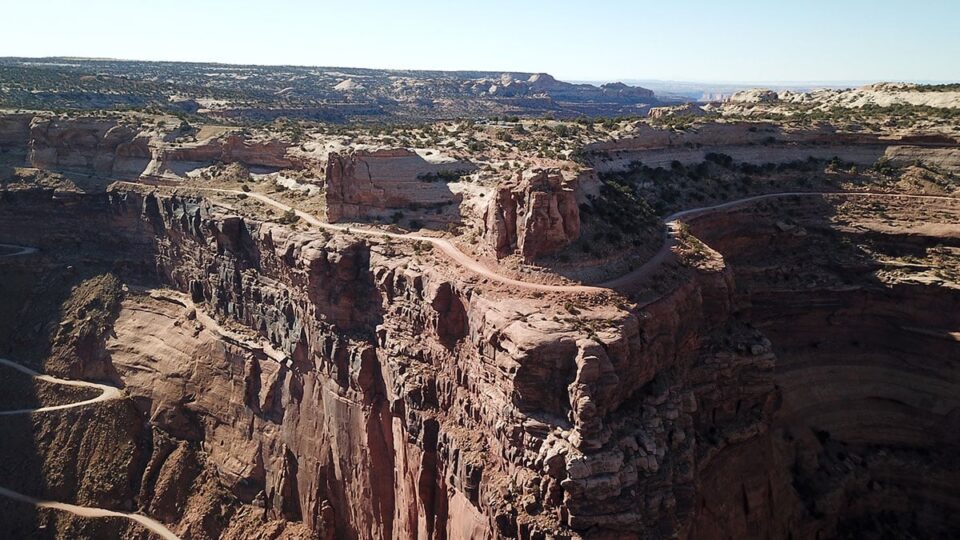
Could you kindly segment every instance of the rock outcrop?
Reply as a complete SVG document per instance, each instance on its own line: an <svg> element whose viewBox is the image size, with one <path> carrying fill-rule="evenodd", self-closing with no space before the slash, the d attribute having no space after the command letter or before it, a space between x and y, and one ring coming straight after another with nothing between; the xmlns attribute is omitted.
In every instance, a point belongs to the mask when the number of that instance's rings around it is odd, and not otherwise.
<svg viewBox="0 0 960 540"><path fill-rule="evenodd" d="M659 107L651 108L648 113L648 117L654 119L662 119L674 117L700 117L707 114L703 108L694 103L687 103L682 105Z"/></svg>
<svg viewBox="0 0 960 540"><path fill-rule="evenodd" d="M748 103L752 104L765 103L773 103L779 100L777 92L765 89L753 89L736 92L728 99L732 103Z"/></svg>
<svg viewBox="0 0 960 540"><path fill-rule="evenodd" d="M457 214L459 198L447 187L447 182L456 180L460 175L473 171L476 167L471 163L459 161L431 163L413 151L403 149L365 151L360 150L344 155L335 153L329 154L325 176L327 216L331 222L385 218L398 211L434 210L434 214L450 213Z"/></svg>
<svg viewBox="0 0 960 540"><path fill-rule="evenodd" d="M882 158L898 164L909 164L919 160L945 169L960 171L960 142L955 137L944 135L918 139L910 135L882 135L874 133L844 132L826 124L800 129L787 129L770 122L731 122L727 123L709 123L680 132L639 125L632 136L616 140L592 143L583 147L589 162L599 173L629 169L636 161L651 167L669 168L674 161L686 164L703 162L708 154L726 154L736 161L755 164L784 163L811 158L829 160L834 157L859 165L872 166Z"/></svg>
<svg viewBox="0 0 960 540"><path fill-rule="evenodd" d="M772 429L773 467L791 468L789 482L802 504L797 518L825 536L859 536L928 537L949 536L958 526L956 492L947 487L960 477L960 469L950 457L959 449L955 429L959 407L956 370L960 344L956 337L960 324L955 307L960 300L956 270L960 228L955 224L960 205L951 201L860 200L841 198L782 199L764 208L752 208L700 218L691 225L693 231L725 255L734 269L743 317L762 327L777 354L777 368L773 375L782 403L768 423ZM749 487L761 484L754 471L741 477L751 515L756 500ZM696 530L707 537L720 523L703 521ZM727 536L744 537L743 530L728 530Z"/></svg>
<svg viewBox="0 0 960 540"><path fill-rule="evenodd" d="M485 89L488 94L500 97L508 97L512 98L541 96L557 100L576 101L585 99L590 100L604 100L627 103L639 101L649 103L655 103L654 93L650 90L645 88L627 85L623 83L608 83L598 87L586 84L575 84L559 81L551 75L544 73L531 74L527 79L519 79L508 73L503 73L498 80L490 80L490 85Z"/></svg>
<svg viewBox="0 0 960 540"><path fill-rule="evenodd" d="M516 178L501 184L488 204L484 218L484 235L498 257L504 257L517 252L529 261L544 255L555 253L578 239L580 234L580 222L577 191L578 178L566 179L558 170L536 170L518 174Z"/></svg>
<svg viewBox="0 0 960 540"><path fill-rule="evenodd" d="M782 208L779 201L703 216L689 228L727 258L703 248L710 265L664 265L653 300L624 294L549 295L482 281L416 245L259 221L230 208L168 189L116 187L103 194L15 186L0 192L0 242L35 245L33 258L0 258L0 333L9 354L33 350L49 372L113 381L130 396L105 408L72 411L67 431L52 417L1 426L32 475L15 471L18 461L0 459L0 486L15 478L35 478L17 488L120 510L141 509L190 538L298 537L345 538L814 538L839 535L893 519L901 532L934 537L957 530L957 379L957 287L950 284L960 236L956 204L945 201L896 213L891 205L875 223L856 219L828 198ZM579 201L589 182L551 169L526 172L500 185L486 207L483 235L497 255L534 259L560 251L580 236ZM331 155L326 178L331 219L364 219L403 209L452 207L445 166L403 150ZM118 157L135 151L139 135L107 125L87 128L40 127L28 138L40 165L116 172ZM704 153L696 144L764 149L766 139L784 135L770 126L744 124L683 135L657 130L605 150ZM285 153L219 138L218 142L159 154L169 163L195 164L227 159L284 167ZM49 291L83 273L115 273L112 302L65 302L58 322L37 311ZM781 146L815 148L820 140L882 146L885 141L823 130L806 132ZM956 143L949 137L895 140L896 145L953 152ZM25 125L18 120L0 125L0 142L17 153L18 137ZM878 280L879 253L897 259L883 267L897 279ZM927 264L929 273L907 279L895 272Z"/></svg>
<svg viewBox="0 0 960 540"><path fill-rule="evenodd" d="M0 114L0 157L5 164L32 167L52 172L117 179L160 178L180 180L193 171L219 163L224 164L238 163L261 172L292 168L303 169L306 165L302 159L288 154L291 143L277 138L248 136L238 131L195 141L177 141L177 132L168 132L159 127L144 126L130 120L95 117L60 117L47 114Z"/></svg>
<svg viewBox="0 0 960 540"><path fill-rule="evenodd" d="M877 83L856 88L844 89L820 89L803 92L798 92L787 90L776 91L765 89L754 89L737 92L732 95L724 107L737 112L748 114L755 112L784 112L791 105L800 105L819 108L824 110L836 107L847 108L907 106L914 106L953 109L960 108L960 92L955 87L901 83Z"/></svg>
<svg viewBox="0 0 960 540"><path fill-rule="evenodd" d="M699 471L711 471L707 457L724 447L718 442L698 443L698 430L748 440L763 432L762 420L771 403L770 356L763 340L746 331L733 348L713 334L729 326L729 282L725 273L695 277L656 304L638 312L582 303L577 317L552 318L553 301L509 293L511 301L446 275L440 265L418 263L346 236L336 239L234 216L199 199L117 190L107 200L93 195L72 203L76 216L86 204L100 219L85 221L112 234L70 236L65 222L61 235L29 237L49 254L77 244L86 257L127 255L115 268L131 283L155 283L181 292L127 296L102 349L87 350L83 369L121 381L154 431L145 486L136 500L176 528L208 537L227 534L229 518L262 507L264 519L301 523L319 534L348 538L418 537L534 537L547 533L575 537L592 531L631 536L653 527L681 531L694 511ZM6 241L21 212L36 213L45 204L53 216L66 201L43 194L9 200L0 216ZM240 343L199 314L200 309L251 330L283 356ZM186 485L205 486L186 503L176 493ZM545 173L539 181L555 187L556 177ZM222 493L204 482L219 477Z"/></svg>
<svg viewBox="0 0 960 540"><path fill-rule="evenodd" d="M254 168L273 170L303 167L303 162L287 154L291 143L275 139L266 138L262 139L250 138L237 133L230 133L219 137L192 142L179 143L175 145L166 144L158 147L150 167L144 174L148 176L166 176L181 178L190 171L220 163L238 163Z"/></svg>
<svg viewBox="0 0 960 540"><path fill-rule="evenodd" d="M127 177L136 177L143 173L151 159L152 154L149 135L141 133L137 126L114 120L92 118L62 119L34 117L30 125L27 161L29 165L40 169L106 176L111 175Z"/></svg>

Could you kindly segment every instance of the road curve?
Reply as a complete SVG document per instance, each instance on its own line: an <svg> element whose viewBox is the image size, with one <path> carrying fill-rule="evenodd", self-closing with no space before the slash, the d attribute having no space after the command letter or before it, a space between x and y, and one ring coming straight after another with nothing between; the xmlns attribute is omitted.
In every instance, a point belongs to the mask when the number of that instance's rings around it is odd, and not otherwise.
<svg viewBox="0 0 960 540"><path fill-rule="evenodd" d="M83 381L69 380L39 374L17 363L0 357L0 365L12 368L37 380L61 385L94 389L102 391L100 395L91 399L68 404L28 409L0 411L0 416L8 416L47 412L70 409L122 398L121 390L112 386Z"/></svg>
<svg viewBox="0 0 960 540"><path fill-rule="evenodd" d="M0 255L0 257L11 257L31 254L35 253L39 250L34 247L16 245L10 244L6 244L0 243L0 248L18 249L18 251L13 253L9 253L4 255Z"/></svg>
<svg viewBox="0 0 960 540"><path fill-rule="evenodd" d="M285 363L289 360L288 356L276 348L267 340L262 338L257 342L248 337L225 328L216 320L207 314L204 310L197 306L189 295L178 291L149 289L142 287L129 287L134 291L148 295L152 298L163 301L173 302L185 308L193 310L198 321L219 335L224 341L250 349L259 351L269 358L279 363Z"/></svg>
<svg viewBox="0 0 960 540"><path fill-rule="evenodd" d="M294 211L297 216L310 224L329 231L346 232L379 238L388 238L407 241L418 241L430 243L459 265L476 274L492 281L524 289L548 292L581 293L602 293L625 288L651 275L667 258L676 244L681 222L713 212L733 209L764 200L786 197L836 196L960 201L958 197L867 192L782 192L758 195L709 206L678 211L666 217L667 235L657 253L638 268L618 277L596 285L551 285L521 281L498 274L479 261L461 251L449 240L410 233L402 234L353 226L327 223L312 215L258 193L218 188L200 188L192 186L188 189L249 197L284 211ZM118 185L145 186L134 182L117 181Z"/></svg>
<svg viewBox="0 0 960 540"><path fill-rule="evenodd" d="M181 540L174 534L160 522L139 514L119 512L100 508L82 506L38 499L0 486L0 496L38 507L68 512L81 517L94 518L115 517L128 519L138 523L164 540ZM15 362L0 358L0 365L7 366L35 379L55 384L101 390L101 395L92 399L64 405L9 411L0 411L0 416L7 416L49 412L80 407L121 398L123 394L120 389L111 386L83 381L61 379L46 375L41 375Z"/></svg>
<svg viewBox="0 0 960 540"><path fill-rule="evenodd" d="M313 215L299 210L259 193L217 188L202 188L192 186L188 189L247 197L284 211L294 211L296 215L307 223L329 231L344 232L377 238L387 238L405 241L416 241L427 242L438 249L459 265L476 274L493 281L520 288L548 292L581 292L596 293L605 292L604 288L587 285L552 285L526 282L500 275L461 251L449 241L445 239L408 233L403 234L360 227L353 225L339 225L325 222ZM118 184L137 186L146 185L133 182L119 181Z"/></svg>
<svg viewBox="0 0 960 540"><path fill-rule="evenodd" d="M655 255L638 268L626 274L603 283L599 286L609 289L621 289L647 277L655 271L666 258L677 243L680 225L683 221L696 218L710 213L734 209L765 200L788 197L818 197L829 196L881 198L904 198L926 200L940 200L960 202L960 198L944 196L865 192L779 192L748 197L714 205L684 210L673 213L665 218L668 233L664 243Z"/></svg>
<svg viewBox="0 0 960 540"><path fill-rule="evenodd" d="M89 518L98 518L113 517L129 519L138 523L164 540L179 540L181 539L160 523L141 514L119 512L102 509L42 500L27 496L2 487L0 487L0 495L11 499L38 507L68 512L78 516Z"/></svg>

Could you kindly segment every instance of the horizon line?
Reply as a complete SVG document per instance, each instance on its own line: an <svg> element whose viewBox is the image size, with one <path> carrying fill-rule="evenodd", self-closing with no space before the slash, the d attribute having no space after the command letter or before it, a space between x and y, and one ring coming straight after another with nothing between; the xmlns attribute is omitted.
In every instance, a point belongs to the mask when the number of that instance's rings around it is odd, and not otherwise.
<svg viewBox="0 0 960 540"><path fill-rule="evenodd" d="M723 80L668 78L626 76L617 78L601 77L566 77L543 71L480 69L458 69L374 67L339 65L305 64L289 63L248 63L208 60L152 60L133 58L73 56L0 56L0 60L52 60L149 63L188 64L246 67L280 67L366 70L375 71L412 71L446 73L463 73L474 72L494 74L519 74L528 75L545 74L553 77L560 81L576 84L606 83L613 82L702 84L734 86L765 85L781 86L820 85L835 87L884 83L899 84L947 84L957 82L951 79L901 79L893 78L871 79L849 79L769 80Z"/></svg>

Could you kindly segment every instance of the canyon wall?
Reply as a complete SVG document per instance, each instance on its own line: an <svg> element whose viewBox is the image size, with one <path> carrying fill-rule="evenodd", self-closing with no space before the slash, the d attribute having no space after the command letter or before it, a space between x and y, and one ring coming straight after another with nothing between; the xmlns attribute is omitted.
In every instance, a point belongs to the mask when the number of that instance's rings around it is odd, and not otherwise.
<svg viewBox="0 0 960 540"><path fill-rule="evenodd" d="M305 163L300 159L287 154L291 144L277 139L260 139L248 137L237 133L229 132L225 134L200 141L158 145L153 155L151 164L144 172L144 176L176 178L182 178L192 171L220 163L239 163L265 172L282 169L303 168Z"/></svg>
<svg viewBox="0 0 960 540"><path fill-rule="evenodd" d="M231 131L197 140L177 140L178 135L189 135L161 125L153 126L122 118L88 117L63 118L51 114L0 114L0 154L9 165L32 167L54 172L118 179L156 178L183 179L191 172L219 163L238 163L265 171L306 167L303 160L288 154L291 143L272 138L257 137Z"/></svg>
<svg viewBox="0 0 960 540"><path fill-rule="evenodd" d="M838 132L828 125L806 130L786 130L774 124L752 123L708 124L680 132L643 126L639 127L634 136L616 140L587 144L584 149L590 163L599 173L627 170L635 161L648 166L669 168L674 160L687 165L703 162L708 153L723 153L737 161L756 164L783 163L814 157L825 161L838 156L842 161L870 167L883 157L896 164L911 164L919 160L926 164L953 171L960 171L960 142L948 137L917 137L909 136L883 137L875 134Z"/></svg>
<svg viewBox="0 0 960 540"><path fill-rule="evenodd" d="M0 261L6 305L0 314L10 354L55 335L52 351L40 351L47 370L67 376L106 379L123 386L130 398L81 417L61 436L55 421L41 421L6 431L59 437L52 453L33 447L35 476L59 482L17 486L118 510L140 508L192 538L242 538L252 531L326 538L819 538L884 528L920 537L956 531L957 376L958 297L947 264L960 243L954 203L916 205L905 199L858 214L830 198L806 197L700 217L690 229L724 256L704 250L712 265L676 264L671 255L658 299L641 305L624 295L547 294L486 283L455 268L442 255L404 244L257 221L207 200L144 187L87 194L32 187L0 191L0 242L40 247L36 256ZM486 237L501 255L537 256L563 247L578 235L577 186L555 172L539 170L502 186L488 207ZM331 158L327 178L360 214L445 200L430 190L409 189L426 184L408 152ZM30 120L31 143L22 150L53 166L95 171L127 167L117 157L136 148L102 143L113 128L99 125L71 134ZM75 280L87 274L117 274L127 287L107 317L96 318L96 302L80 303L67 326L27 317L61 275ZM24 474L0 459L2 478ZM6 123L6 133L22 133L24 122ZM101 467L77 468L73 455Z"/></svg>
<svg viewBox="0 0 960 540"><path fill-rule="evenodd" d="M951 456L957 451L957 422L960 406L957 372L960 289L950 273L959 261L948 253L960 253L960 228L956 224L960 206L950 201L885 200L864 202L858 219L843 198L806 197L700 218L692 225L693 231L726 256L734 270L744 317L760 327L773 343L777 359L773 380L782 393L782 404L769 424L778 437L784 463L791 468L792 484L811 515L820 517L797 529L829 535L873 536L880 532L910 537L938 537L956 529L959 500L955 488L960 471Z"/></svg>
<svg viewBox="0 0 960 540"><path fill-rule="evenodd" d="M21 226L20 215L56 214L65 201L49 193L11 196L0 210L4 241L34 241L51 256L64 245L104 242L98 249L80 249L86 258L122 251L128 261L114 267L128 283L155 290L150 296L128 293L103 344L47 365L50 370L74 376L107 377L123 384L154 434L143 455L146 463L133 498L155 516L201 537L230 534L231 515L302 524L319 535L341 538L604 537L674 536L690 529L694 519L744 491L764 506L776 478L742 486L731 481L745 465L736 457L743 448L766 445L766 422L776 401L769 344L761 335L734 320L730 273L688 271L677 289L639 311L573 297L578 308L557 314L556 299L487 289L445 274L441 265L397 255L390 246L256 222L194 198L116 190L72 203L74 217L92 213L91 226L106 226L110 235L77 237L32 235ZM268 339L279 354L225 337L200 311ZM724 523L734 532L759 519L737 508ZM706 503L697 496L709 479L721 486ZM785 521L761 520L762 531L784 531Z"/></svg>
<svg viewBox="0 0 960 540"><path fill-rule="evenodd" d="M5 161L13 163L25 163L28 151L28 143L30 136L30 124L33 116L29 114L0 114L0 156Z"/></svg>
<svg viewBox="0 0 960 540"><path fill-rule="evenodd" d="M144 171L151 158L150 137L143 133L135 126L110 120L84 119L77 121L39 118L32 119L30 132L28 161L30 166L47 170L74 172L110 176L136 177Z"/></svg>

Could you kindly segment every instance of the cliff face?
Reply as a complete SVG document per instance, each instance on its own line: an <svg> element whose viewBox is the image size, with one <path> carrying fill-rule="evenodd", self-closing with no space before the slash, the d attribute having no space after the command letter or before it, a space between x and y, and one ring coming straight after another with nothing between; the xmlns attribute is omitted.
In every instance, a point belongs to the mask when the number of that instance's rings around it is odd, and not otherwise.
<svg viewBox="0 0 960 540"><path fill-rule="evenodd" d="M345 237L334 239L233 216L199 199L116 191L74 203L88 207L113 234L83 237L79 242L101 245L87 254L125 252L131 260L116 267L128 283L150 285L152 295L128 294L102 347L84 353L83 363L48 367L121 381L154 434L142 457L142 487L134 491L135 502L163 521L213 537L230 533L230 516L258 516L251 527L279 519L341 538L537 537L542 534L640 537L653 526L668 535L684 531L700 512L695 496L706 476L731 474L717 469L737 444L760 440L774 401L769 346L760 335L733 322L729 273L689 273L679 288L643 310L624 310L574 299L580 314L549 317L553 301L490 291L445 275L440 266L396 255L389 248ZM17 215L64 202L38 193L4 207L7 223L18 223ZM76 241L64 234L35 239L50 254ZM250 337L242 341L227 329L238 322ZM15 227L4 229L4 241L19 236ZM272 344L258 346L251 331ZM219 326L202 313L223 317Z"/></svg>
<svg viewBox="0 0 960 540"><path fill-rule="evenodd" d="M216 163L241 163L247 166L268 169L278 169L299 168L303 166L302 161L288 155L289 143L274 139L251 139L235 133L225 135L195 142L183 143L175 145L162 144L157 146L151 165L144 173L148 176L165 176L177 178L182 177L192 170L210 166Z"/></svg>
<svg viewBox="0 0 960 540"><path fill-rule="evenodd" d="M467 162L433 163L427 161L414 152L403 149L392 150L358 151L345 155L331 153L328 158L325 177L327 214L330 221L334 222L383 217L398 211L439 210L438 214L443 212L446 207L456 206L459 201L459 195L455 195L446 184L460 174L474 170L475 166ZM452 213L457 213L459 208L451 208Z"/></svg>
<svg viewBox="0 0 960 540"><path fill-rule="evenodd" d="M92 117L63 118L50 115L26 114L0 115L0 157L9 164L65 173L114 178L136 179L142 177L163 177L180 180L193 170L221 163L241 163L247 166L269 170L306 167L302 160L288 155L290 143L278 139L249 137L236 133L229 133L192 142L175 142L171 133L166 133L163 128L145 126L129 120Z"/></svg>
<svg viewBox="0 0 960 540"><path fill-rule="evenodd" d="M724 274L700 277L654 305L642 320L630 312L600 309L589 317L608 326L591 339L575 322L523 317L498 302L418 265L403 268L377 248L353 241L329 241L223 215L190 201L129 195L116 201L130 214L145 216L158 237L158 261L163 280L266 337L286 355L286 360L212 358L200 372L146 347L130 347L142 332L143 317L120 315L110 350L113 365L133 394L150 398L150 418L167 432L199 441L233 493L255 500L260 492L271 513L346 537L458 537L464 530L482 536L529 536L536 531L599 529L634 534L656 524L682 530L692 514L699 472L733 440L750 440L763 431L774 391L769 379L772 358L762 338L728 324L730 284ZM156 380L189 381L186 387L156 384ZM735 333L736 343L720 337Z"/></svg>
<svg viewBox="0 0 960 540"><path fill-rule="evenodd" d="M514 180L501 184L488 204L484 218L484 235L499 258L518 252L527 260L533 260L540 256L557 252L578 239L580 235L580 222L577 192L579 179L568 181L557 171L538 170L519 174Z"/></svg>
<svg viewBox="0 0 960 540"><path fill-rule="evenodd" d="M48 357L46 369L75 377L107 378L123 386L131 398L101 412L113 420L84 416L58 444L35 452L36 477L62 477L65 481L35 488L107 507L142 508L186 537L241 538L263 530L332 538L540 538L545 536L598 538L811 538L867 528L893 515L903 529L933 535L956 527L952 490L959 475L951 456L956 446L956 295L943 274L960 237L953 206L888 206L877 220L811 196L804 204L764 205L700 218L691 229L727 257L708 266L673 268L666 292L647 306L632 305L617 297L540 296L486 285L446 270L443 261L390 244L258 222L199 198L133 191L73 196L40 189L4 192L0 200L0 241L40 246L38 259L0 262L7 306L0 310L0 325L15 348L27 347L44 327L21 315L37 310L33 294L52 285L20 286L40 273L107 267L131 287L106 325L89 340L79 327L50 325L71 347ZM905 256L938 258L928 274L880 280L877 261ZM545 173L518 193L518 222L536 196L560 207L557 178ZM99 469L75 469L70 454L123 471L107 484L98 482ZM12 431L55 437L56 422ZM903 264L887 262L880 269L893 272ZM75 321L92 319L86 305ZM866 237L871 251L854 248Z"/></svg>
<svg viewBox="0 0 960 540"><path fill-rule="evenodd" d="M30 124L33 116L28 114L4 114L0 116L0 157L6 161L17 163L23 163L26 159L30 130Z"/></svg>
<svg viewBox="0 0 960 540"><path fill-rule="evenodd" d="M127 176L136 177L144 171L151 158L150 139L148 135L142 135L136 127L115 121L90 118L75 120L60 120L37 117L32 119L29 132L27 161L30 166L47 170L75 172L87 174Z"/></svg>
<svg viewBox="0 0 960 540"><path fill-rule="evenodd" d="M826 199L812 197L801 200L783 200L758 208L701 218L693 226L694 232L725 255L734 269L744 316L762 329L772 342L778 359L773 379L782 392L782 403L770 423L785 466L792 467L790 484L800 497L807 516L803 530L825 534L868 534L879 529L904 536L935 537L957 529L956 497L950 493L960 471L951 456L957 451L956 416L960 408L956 359L960 358L956 304L960 301L955 271L960 234L955 222L960 207L948 201L917 202L907 199L853 203L840 198Z"/></svg>
<svg viewBox="0 0 960 540"><path fill-rule="evenodd" d="M740 122L742 123L707 124L688 131L678 132L641 125L632 137L588 144L584 149L593 167L600 173L628 169L633 162L639 161L648 166L669 168L674 160L686 164L702 162L708 153L727 154L737 161L757 164L782 163L813 157L826 160L837 157L847 162L869 166L884 158L903 166L919 161L949 170L960 170L960 144L956 139L945 136L923 137L900 136L896 137L883 137L875 134L839 132L827 125L801 130L787 130L775 124L759 122Z"/></svg>

